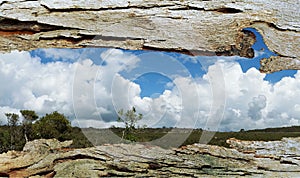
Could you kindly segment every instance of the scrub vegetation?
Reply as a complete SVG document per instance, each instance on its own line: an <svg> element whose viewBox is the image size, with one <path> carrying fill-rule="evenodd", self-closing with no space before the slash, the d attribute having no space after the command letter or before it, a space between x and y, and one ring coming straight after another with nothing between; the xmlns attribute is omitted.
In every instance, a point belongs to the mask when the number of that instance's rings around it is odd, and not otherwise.
<svg viewBox="0 0 300 178"><path fill-rule="evenodd" d="M125 128L112 127L108 129L103 129L87 128L83 129L76 127L72 127L66 116L56 111L39 118L35 112L36 111L24 110L20 111L23 119L20 121L20 115L13 113L5 113L8 123L0 126L0 153L9 151L10 150L21 150L26 142L36 139L46 138L45 139L55 138L61 141L69 140L73 140L72 148L83 148L93 146L93 145L89 140L98 139L97 145L106 144L106 139L91 138L87 139L82 131L87 132L96 137L105 137L108 131L111 131L120 137L120 142L148 142L160 138L166 134L172 134L176 135L187 132L191 133L182 146L191 144L198 143L203 131L202 129L195 129L169 128L164 127L162 128L149 128L141 127L143 128L136 127L136 122L143 117L141 114L136 113L134 106L132 109L125 112L120 110L119 115L119 121L124 122ZM279 140L285 137L300 137L300 126L291 126L293 127L271 128L245 131L243 128L238 132L216 132L209 144L228 147L226 140L230 138L235 138L243 140L249 140L266 141Z"/></svg>
<svg viewBox="0 0 300 178"><path fill-rule="evenodd" d="M23 117L22 123L20 120L20 115L13 113L6 113L7 120L7 124L0 126L0 152L5 152L9 150L22 150L26 142L36 139L40 139L42 138L46 139L55 138L61 141L68 140L73 140L72 148L73 147L75 148L88 147L93 145L89 142L81 131L81 129L77 127L72 127L70 121L62 114L56 111L39 118L35 112L30 110L21 110L20 112Z"/></svg>

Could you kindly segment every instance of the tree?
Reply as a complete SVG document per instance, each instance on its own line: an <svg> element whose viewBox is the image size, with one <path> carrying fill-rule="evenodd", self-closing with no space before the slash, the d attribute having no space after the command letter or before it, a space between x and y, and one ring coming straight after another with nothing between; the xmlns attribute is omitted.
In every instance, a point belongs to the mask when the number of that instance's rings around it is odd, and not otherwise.
<svg viewBox="0 0 300 178"><path fill-rule="evenodd" d="M8 125L10 128L10 133L9 131L10 137L10 149L15 149L18 137L19 137L19 130L17 126L19 121L19 115L14 113L5 113L6 118L7 116Z"/></svg>
<svg viewBox="0 0 300 178"><path fill-rule="evenodd" d="M38 119L38 117L36 113L34 112L36 111L28 110L22 110L20 111L22 115L24 118L23 122L22 123L24 135L24 137L26 141L27 144L28 141L28 137L31 141L33 139L32 132L32 122L33 122Z"/></svg>
<svg viewBox="0 0 300 178"><path fill-rule="evenodd" d="M1 126L0 129L0 154L4 152L6 152L11 148L10 137L10 133L9 133L10 131L8 127L6 126Z"/></svg>
<svg viewBox="0 0 300 178"><path fill-rule="evenodd" d="M19 119L19 115L14 113L5 113L6 118L7 116L8 126L17 126Z"/></svg>
<svg viewBox="0 0 300 178"><path fill-rule="evenodd" d="M54 138L61 139L63 135L64 134L71 130L71 124L69 120L62 114L61 114L56 111L50 114L47 114L39 120L33 125L34 127L36 137L41 138L47 138L45 139Z"/></svg>
<svg viewBox="0 0 300 178"><path fill-rule="evenodd" d="M127 110L125 114L122 108L118 113L119 114L118 121L124 122L126 128L135 129L136 123L140 120L142 119L143 115L139 113L138 115L136 112L135 106L134 108L133 106L131 110Z"/></svg>
<svg viewBox="0 0 300 178"><path fill-rule="evenodd" d="M143 118L143 115L139 113L138 115L136 112L135 106L134 108L133 106L131 110L127 110L125 114L122 108L119 112L118 110L118 116L119 114L118 120L119 122L123 122L125 125L125 131L123 131L122 140L125 136L125 139L132 141L136 141L136 139L132 133L136 126L137 122Z"/></svg>

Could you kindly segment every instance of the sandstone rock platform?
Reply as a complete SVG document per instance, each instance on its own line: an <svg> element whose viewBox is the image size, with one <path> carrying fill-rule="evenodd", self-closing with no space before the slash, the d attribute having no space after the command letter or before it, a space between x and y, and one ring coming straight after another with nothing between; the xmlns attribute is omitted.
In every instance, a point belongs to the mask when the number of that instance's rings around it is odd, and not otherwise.
<svg viewBox="0 0 300 178"><path fill-rule="evenodd" d="M0 155L0 177L88 177L119 177L123 176L130 177L214 177L218 176L225 177L235 177L239 176L254 177L295 177L300 176L300 138L285 138L280 141L272 141L268 142L258 141L243 141L235 139L226 140L233 148L227 148L216 146L200 144L189 145L180 148L168 149L164 149L156 146L143 144L110 144L88 148L80 149L69 149L68 147L73 141L60 142L55 139L46 140L44 139L31 141L27 143L22 152L10 151Z"/></svg>

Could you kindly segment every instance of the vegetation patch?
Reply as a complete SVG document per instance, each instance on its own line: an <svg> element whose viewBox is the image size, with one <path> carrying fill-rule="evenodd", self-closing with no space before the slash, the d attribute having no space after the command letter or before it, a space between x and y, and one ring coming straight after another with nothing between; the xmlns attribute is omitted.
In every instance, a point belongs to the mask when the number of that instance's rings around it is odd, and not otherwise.
<svg viewBox="0 0 300 178"><path fill-rule="evenodd" d="M135 123L143 117L141 114L137 114L134 107L132 109L125 112L121 111L119 113L120 117L119 120L125 123L125 128L113 127L106 129L86 128L72 127L69 120L62 114L55 111L40 118L36 114L34 111L24 110L20 111L24 119L20 122L20 116L14 113L7 113L6 116L8 121L7 124L0 126L0 153L10 150L22 150L26 142L31 140L44 138L47 139L55 138L61 141L69 140L73 140L72 148L82 148L106 144L108 143L105 137L108 132L112 132L120 138L119 143L142 142L149 142L160 138L167 134L174 135L175 138L187 132L191 133L189 136L181 145L182 146L198 143L203 132L201 128L195 129L169 128L137 128ZM257 141L269 141L280 140L284 137L300 137L300 126L294 126L290 127L272 128L245 131L243 128L238 132L215 132L214 136L208 144L226 147L230 147L225 141L230 138L234 138L242 140ZM93 143L89 140L96 140L98 141ZM88 139L86 136L88 134Z"/></svg>

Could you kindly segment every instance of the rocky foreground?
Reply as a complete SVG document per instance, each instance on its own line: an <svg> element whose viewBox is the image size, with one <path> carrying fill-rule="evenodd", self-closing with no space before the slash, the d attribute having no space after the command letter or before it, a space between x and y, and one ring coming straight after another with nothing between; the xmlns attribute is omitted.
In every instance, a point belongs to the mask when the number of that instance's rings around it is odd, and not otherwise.
<svg viewBox="0 0 300 178"><path fill-rule="evenodd" d="M125 176L148 177L204 177L227 176L231 177L236 176L263 177L300 177L300 138L285 138L280 141L265 142L255 141L242 141L235 139L230 139L226 141L231 145L232 149L216 146L196 144L174 149L163 149L156 146L137 144L124 144L106 145L82 149L71 149L67 148L73 141L60 142L55 139L47 140L43 139L34 141L27 143L22 152L10 151L0 155L0 177L87 177L111 176L116 177Z"/></svg>

